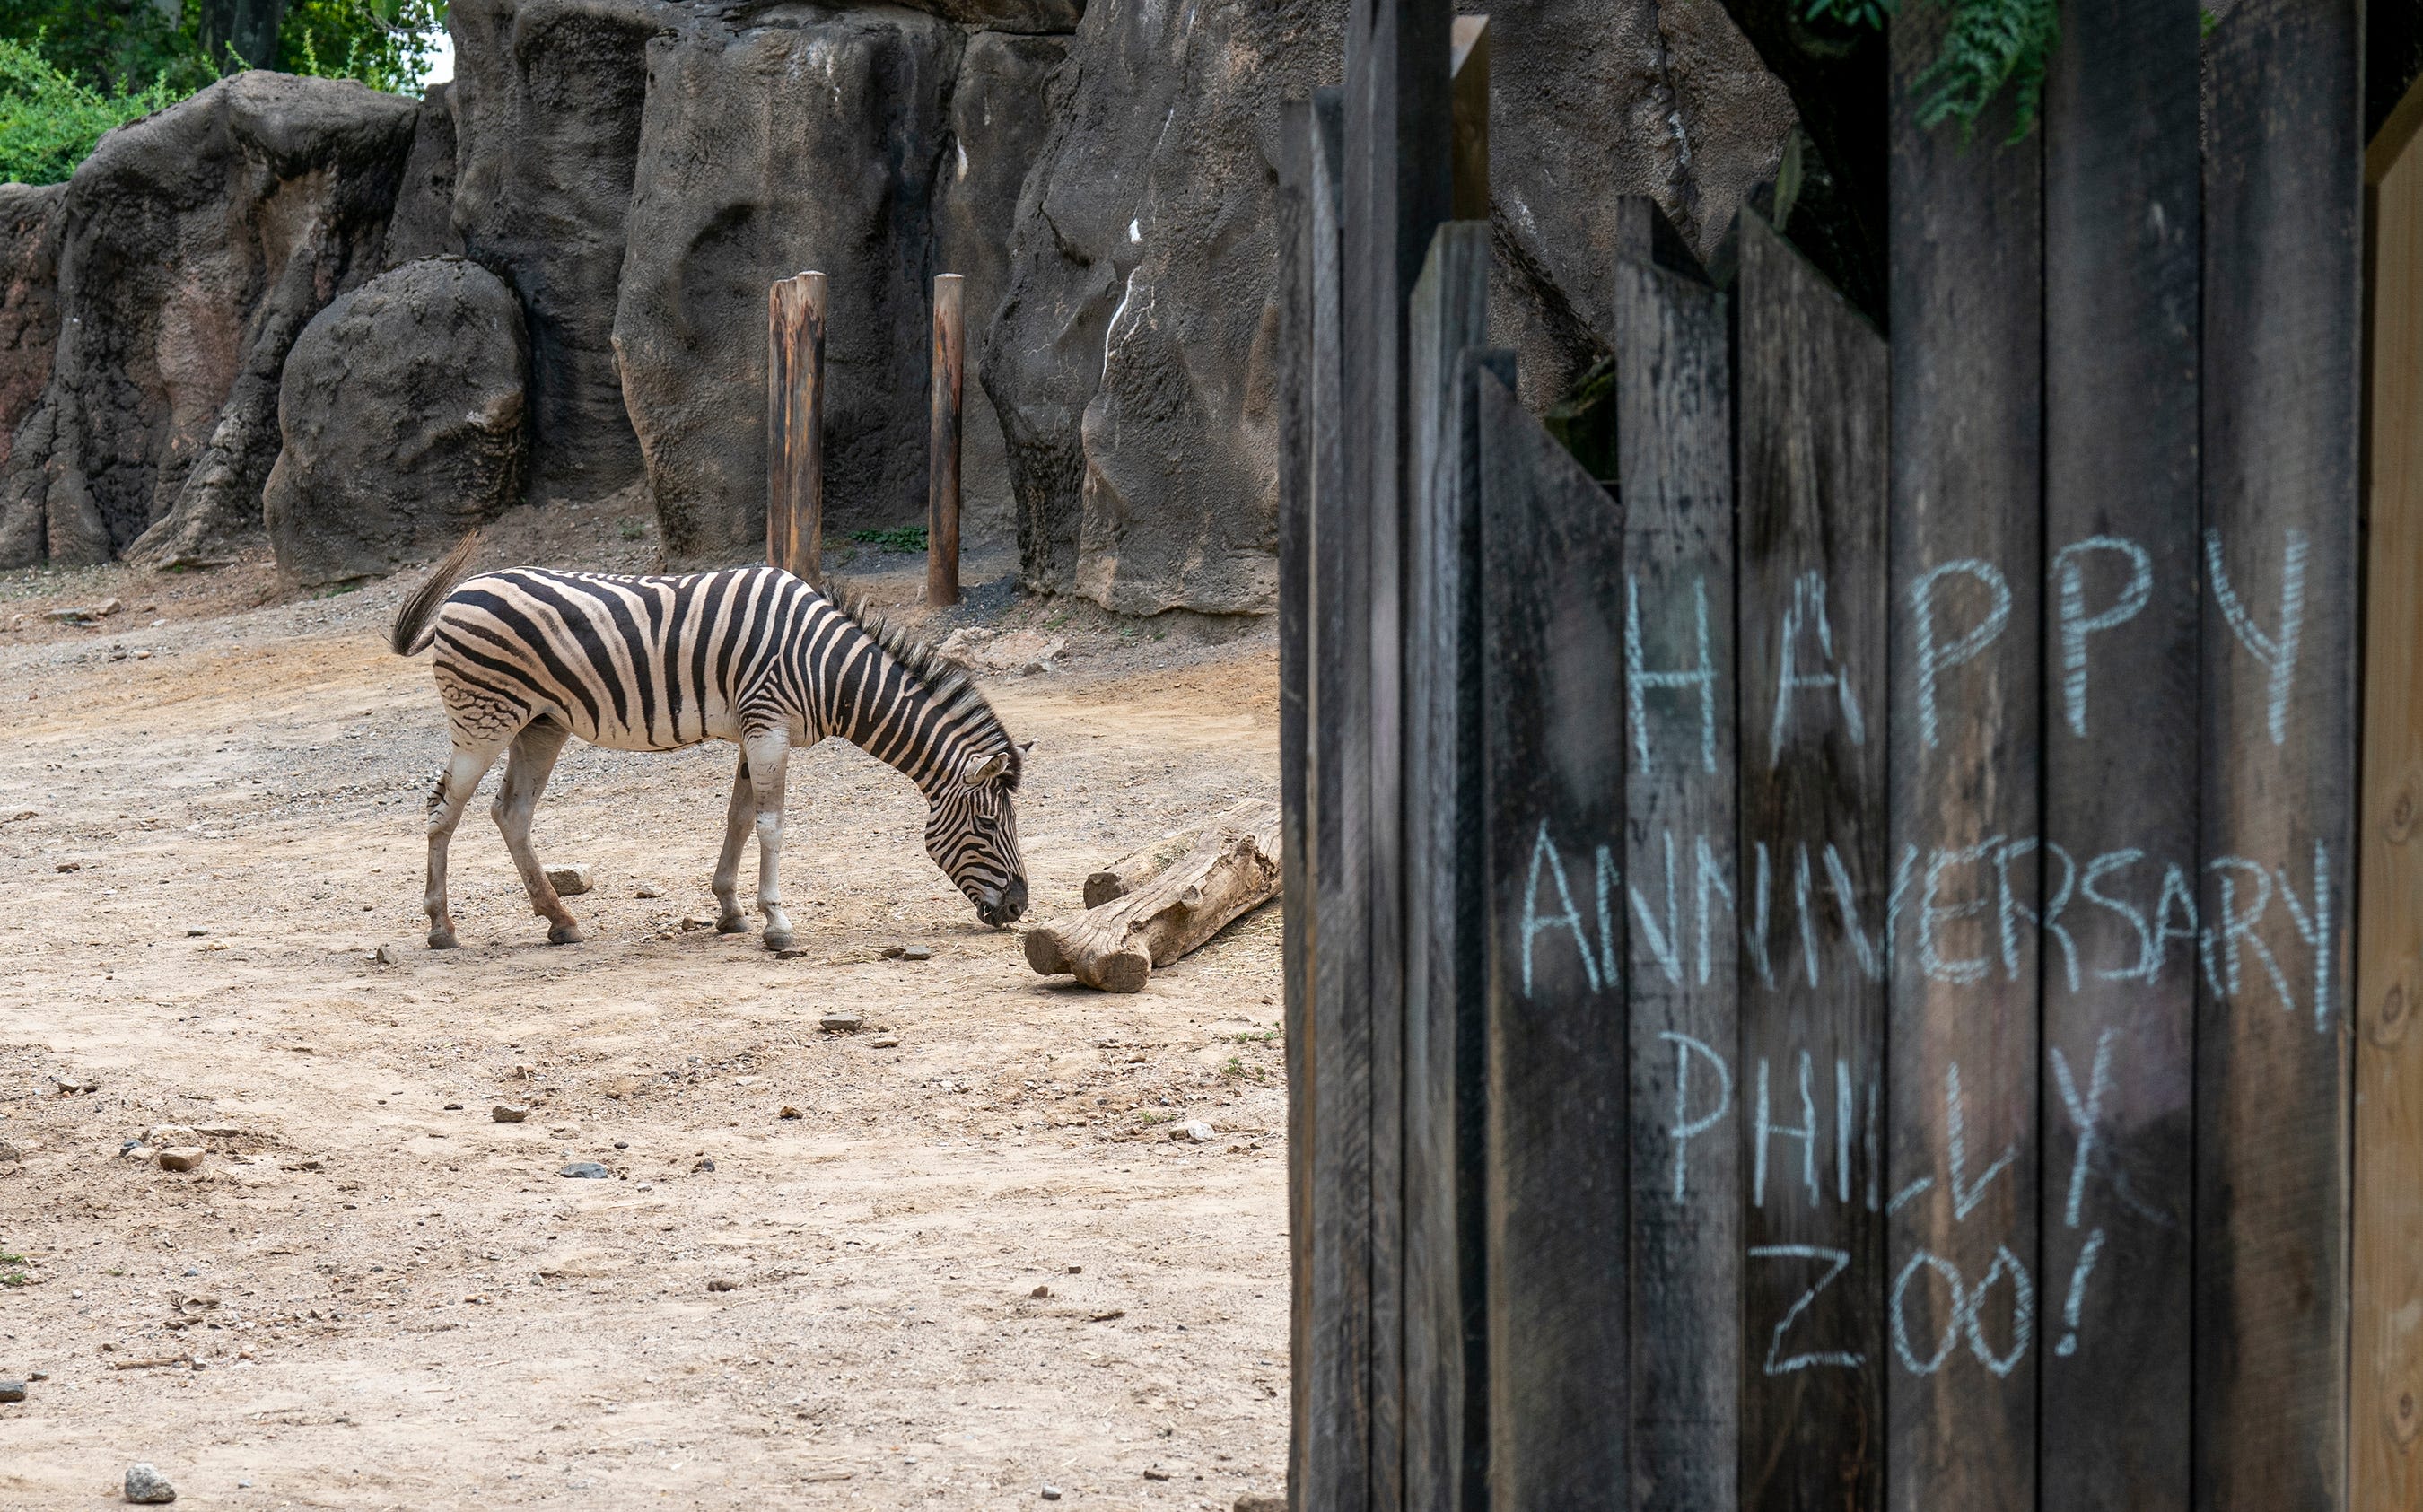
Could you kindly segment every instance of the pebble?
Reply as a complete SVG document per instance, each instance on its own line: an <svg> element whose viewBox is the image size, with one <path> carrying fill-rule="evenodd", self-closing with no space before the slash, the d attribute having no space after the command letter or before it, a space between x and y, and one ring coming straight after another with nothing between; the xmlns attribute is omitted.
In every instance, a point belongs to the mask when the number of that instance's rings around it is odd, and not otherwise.
<svg viewBox="0 0 2423 1512"><path fill-rule="evenodd" d="M161 1169L173 1172L189 1172L198 1170L202 1165L206 1152L198 1145L178 1148L162 1148L157 1153L157 1162Z"/></svg>
<svg viewBox="0 0 2423 1512"><path fill-rule="evenodd" d="M635 890L634 897L644 900L661 899L666 895L663 888L656 882L641 882Z"/></svg>
<svg viewBox="0 0 2423 1512"><path fill-rule="evenodd" d="M232 1139L240 1137L244 1131L240 1126L225 1124L197 1126L197 1131L200 1136L210 1139Z"/></svg>
<svg viewBox="0 0 2423 1512"><path fill-rule="evenodd" d="M784 1105L779 1112L779 1118L785 1120L794 1120L800 1119L803 1115L800 1110L794 1106Z"/></svg>
<svg viewBox="0 0 2423 1512"><path fill-rule="evenodd" d="M189 1126L161 1125L151 1126L141 1138L141 1142L155 1147L190 1145L198 1142L200 1136L195 1128Z"/></svg>
<svg viewBox="0 0 2423 1512"><path fill-rule="evenodd" d="M800 959L810 953L807 948L800 946L792 946L777 949L774 953L778 959L785 961Z"/></svg>
<svg viewBox="0 0 2423 1512"><path fill-rule="evenodd" d="M55 872L62 874L73 873L81 871L83 862L71 860L56 862L55 868Z"/></svg>
<svg viewBox="0 0 2423 1512"><path fill-rule="evenodd" d="M124 1497L129 1504L154 1504L173 1503L178 1495L170 1482L149 1462L138 1462L129 1467L124 1479Z"/></svg>
<svg viewBox="0 0 2423 1512"><path fill-rule="evenodd" d="M589 892L593 888L592 871L585 863L553 863L543 868L546 879L560 896L575 896Z"/></svg>
<svg viewBox="0 0 2423 1512"><path fill-rule="evenodd" d="M464 1105L458 1102L450 1102L442 1106L442 1110L464 1110Z"/></svg>
<svg viewBox="0 0 2423 1512"><path fill-rule="evenodd" d="M692 931L713 929L718 921L713 916L700 915L689 915L680 920L680 929L684 931Z"/></svg>
<svg viewBox="0 0 2423 1512"><path fill-rule="evenodd" d="M150 1159L153 1154L152 1150L139 1140L129 1140L122 1144L119 1153L121 1158L129 1158L147 1162Z"/></svg>
<svg viewBox="0 0 2423 1512"><path fill-rule="evenodd" d="M730 1292L738 1289L740 1282L730 1278L719 1277L708 1280L707 1290L713 1293Z"/></svg>
<svg viewBox="0 0 2423 1512"><path fill-rule="evenodd" d="M862 1027L863 1020L861 1014L844 1011L836 1011L823 1015L820 1020L821 1028L829 1032L854 1032Z"/></svg>
<svg viewBox="0 0 2423 1512"><path fill-rule="evenodd" d="M902 958L909 961L926 961L931 959L932 953L930 948L920 945L913 945L905 948L901 953Z"/></svg>
<svg viewBox="0 0 2423 1512"><path fill-rule="evenodd" d="M694 1173L712 1173L717 1169L716 1162L710 1158L703 1158L696 1160L691 1169Z"/></svg>
<svg viewBox="0 0 2423 1512"><path fill-rule="evenodd" d="M907 947L898 945L891 945L881 949L879 953L880 958L895 959L902 957L906 953Z"/></svg>
<svg viewBox="0 0 2423 1512"><path fill-rule="evenodd" d="M1038 1284L1029 1294L1031 1298L1039 1299L1050 1299L1053 1295L1048 1284Z"/></svg>
<svg viewBox="0 0 2423 1512"><path fill-rule="evenodd" d="M1040 1488L1041 1500L1055 1502L1061 1500L1063 1494L1060 1488L1053 1485L1046 1484Z"/></svg>
<svg viewBox="0 0 2423 1512"><path fill-rule="evenodd" d="M21 1380L0 1380L0 1403L19 1403L27 1400L27 1387L25 1382Z"/></svg>
<svg viewBox="0 0 2423 1512"><path fill-rule="evenodd" d="M0 1161L9 1161L20 1160L24 1158L22 1149L14 1143L0 1139Z"/></svg>
<svg viewBox="0 0 2423 1512"><path fill-rule="evenodd" d="M382 944L372 953L372 959L376 964L384 966L394 966L400 964L401 956L397 949L391 945Z"/></svg>
<svg viewBox="0 0 2423 1512"><path fill-rule="evenodd" d="M1212 1142L1218 1136L1209 1125L1199 1121L1188 1121L1174 1127L1169 1134L1170 1140L1199 1143Z"/></svg>
<svg viewBox="0 0 2423 1512"><path fill-rule="evenodd" d="M898 1047L900 1041L896 1035L879 1035L869 1042L870 1047L878 1049Z"/></svg>
<svg viewBox="0 0 2423 1512"><path fill-rule="evenodd" d="M491 1118L496 1123L519 1123L527 1120L530 1110L528 1105L514 1104L499 1104L492 1107Z"/></svg>
<svg viewBox="0 0 2423 1512"><path fill-rule="evenodd" d="M1232 1512L1289 1512L1287 1500L1284 1496L1262 1493L1245 1493L1239 1496L1233 1505Z"/></svg>
<svg viewBox="0 0 2423 1512"><path fill-rule="evenodd" d="M594 1161L575 1161L562 1166L559 1172L559 1175L565 1178L583 1179L608 1179L611 1174L605 1166Z"/></svg>
<svg viewBox="0 0 2423 1512"><path fill-rule="evenodd" d="M1158 1468L1147 1468L1143 1473L1143 1476L1146 1480L1165 1482L1171 1479L1171 1473Z"/></svg>

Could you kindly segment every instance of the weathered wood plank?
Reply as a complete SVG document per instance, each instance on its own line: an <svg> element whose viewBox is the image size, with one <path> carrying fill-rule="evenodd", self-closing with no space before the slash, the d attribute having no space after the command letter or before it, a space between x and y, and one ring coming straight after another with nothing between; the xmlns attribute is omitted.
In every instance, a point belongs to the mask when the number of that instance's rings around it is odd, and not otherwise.
<svg viewBox="0 0 2423 1512"><path fill-rule="evenodd" d="M1624 921L1610 885L1624 834L1623 701L1608 693L1623 654L1621 511L1494 375L1480 373L1485 791L1488 840L1485 1205L1491 1501L1499 1512L1568 1507L1630 1484L1627 1343L1628 1158Z"/></svg>
<svg viewBox="0 0 2423 1512"><path fill-rule="evenodd" d="M1307 1370L1312 1355L1312 1074L1310 1009L1312 833L1312 605L1311 512L1314 482L1315 255L1312 194L1316 122L1310 100L1284 105L1280 245L1287 249L1280 376L1281 461L1277 527L1282 904L1282 1006L1288 1096L1289 1233L1291 1252L1289 1490L1293 1504L1303 1504L1310 1420Z"/></svg>
<svg viewBox="0 0 2423 1512"><path fill-rule="evenodd" d="M943 273L934 277L929 403L926 604L939 607L959 603L959 546L961 424L964 370L964 276Z"/></svg>
<svg viewBox="0 0 2423 1512"><path fill-rule="evenodd" d="M1311 1323L1307 1355L1297 1361L1308 1404L1305 1471L1298 1505L1360 1508L1369 1504L1370 1353L1370 1043L1364 849L1370 756L1369 559L1346 546L1363 536L1346 487L1346 336L1343 307L1344 103L1339 90L1316 91L1311 170L1312 321L1309 674L1311 876L1309 1049L1302 1097L1310 1104Z"/></svg>
<svg viewBox="0 0 2423 1512"><path fill-rule="evenodd" d="M1735 910L1756 943L1742 965L1736 1091L1747 1184L1743 1189L1741 1506L1767 1512L1874 1512L1883 1499L1886 1254L1878 1136L1886 1026L1888 603L1886 534L1889 350L1875 327L1761 219L1746 211L1738 220L1741 769L1739 843L1731 857Z"/></svg>
<svg viewBox="0 0 2423 1512"><path fill-rule="evenodd" d="M2090 901L2114 897L2152 917L2169 868L2197 874L2199 690L2197 343L2200 200L2195 0L2072 0L2048 89L2045 120L2045 537L2048 544L2044 749L2046 907L2067 904L2037 941L2044 1001L2043 1182L2039 1190L2042 1512L2185 1512L2190 1498L2193 1133L2196 955L2187 949L2146 966L2142 938L2126 913Z"/></svg>
<svg viewBox="0 0 2423 1512"><path fill-rule="evenodd" d="M1466 1430L1480 1359L1478 1150L1480 959L1479 764L1474 634L1478 441L1466 418L1472 386L1464 370L1465 354L1485 344L1490 246L1487 222L1452 221L1440 227L1413 297L1409 328L1413 509L1405 540L1408 590L1404 668L1407 793L1405 1040L1405 1504L1428 1512L1470 1505L1486 1445Z"/></svg>
<svg viewBox="0 0 2423 1512"><path fill-rule="evenodd" d="M1446 0L1398 0L1350 8L1346 17L1341 310L1345 353L1342 419L1347 535L1332 538L1363 564L1350 599L1368 669L1362 697L1365 783L1348 842L1364 848L1366 977L1358 992L1368 1069L1369 1287L1369 1504L1376 1512L1395 1512L1402 1505L1403 988L1405 975L1402 652L1409 410L1405 344L1409 299L1435 228L1449 214L1452 131L1449 71L1452 6Z"/></svg>
<svg viewBox="0 0 2423 1512"><path fill-rule="evenodd" d="M2423 1041L2412 1032L2423 982L2423 849L2415 843L2423 795L2423 150L2415 146L2423 116L2423 86L2368 149L2368 415L2367 607L2355 1047L2351 1505L2360 1512L2416 1512L2423 1507L2423 1330L2414 1321L2423 1316Z"/></svg>
<svg viewBox="0 0 2423 1512"><path fill-rule="evenodd" d="M1736 842L1733 424L1727 307L1716 290L1656 266L1646 258L1619 260L1614 275L1617 458L1623 502L1626 807L1623 872L1634 917L1627 967L1630 1042L1632 1507L1670 1512L1733 1506L1735 1501L1742 1279L1737 1146L1724 1119L1720 1067L1738 1037L1735 937L1727 921L1695 933L1692 885L1700 857L1730 858Z"/></svg>
<svg viewBox="0 0 2423 1512"><path fill-rule="evenodd" d="M2357 622L2361 8L2354 0L2244 0L2222 14L2204 49L2203 524L2206 531L2202 925L2212 940L2197 1048L2196 1503L2213 1512L2309 1512L2340 1505L2346 1486L2349 974L2346 892L2352 878Z"/></svg>
<svg viewBox="0 0 2423 1512"><path fill-rule="evenodd" d="M2041 133L2010 146L2007 94L1966 142L1957 125L1921 126L1918 77L1938 55L1947 18L1941 9L1902 10L1892 22L1891 579L1894 591L1890 781L1892 856L1917 855L1904 919L1910 928L1892 953L1889 1052L1888 1260L1887 1502L1899 1512L2032 1512L2036 1501L2036 1209L2039 1049L2037 947L2023 920L2040 913L2041 351Z"/></svg>
<svg viewBox="0 0 2423 1512"><path fill-rule="evenodd" d="M768 291L768 484L767 520L768 563L813 582L821 578L822 404L827 276L811 270L772 283Z"/></svg>

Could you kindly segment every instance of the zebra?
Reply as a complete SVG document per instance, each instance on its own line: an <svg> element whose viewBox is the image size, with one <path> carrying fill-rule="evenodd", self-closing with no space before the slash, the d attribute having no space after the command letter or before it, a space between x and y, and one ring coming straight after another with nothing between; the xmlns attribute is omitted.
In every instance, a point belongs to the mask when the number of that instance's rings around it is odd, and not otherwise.
<svg viewBox="0 0 2423 1512"><path fill-rule="evenodd" d="M449 842L476 788L501 751L511 755L491 811L551 944L577 944L583 936L538 862L531 843L531 814L569 736L614 750L672 750L720 738L741 748L713 886L721 933L747 932L735 880L752 824L759 844L758 905L768 950L790 948L796 937L778 890L785 770L791 750L837 735L902 771L928 799L926 851L991 926L1008 925L1024 913L1028 892L1012 805L1025 754L964 672L860 605L838 605L813 585L778 568L749 567L681 575L626 576L519 567L463 578L480 539L476 531L460 542L399 608L389 635L392 651L408 657L435 646L434 670L452 745L429 803L426 907L432 950L457 945L446 888Z"/></svg>

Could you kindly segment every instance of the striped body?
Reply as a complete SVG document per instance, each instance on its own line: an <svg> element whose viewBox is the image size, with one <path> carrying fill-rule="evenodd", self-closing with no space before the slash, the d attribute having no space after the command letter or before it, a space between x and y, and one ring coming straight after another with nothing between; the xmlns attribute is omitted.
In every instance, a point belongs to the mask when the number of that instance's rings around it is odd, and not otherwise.
<svg viewBox="0 0 2423 1512"><path fill-rule="evenodd" d="M1022 754L965 675L905 636L830 600L804 580L763 566L673 576L625 576L513 567L455 582L477 541L464 542L399 611L391 644L404 655L430 647L455 750L432 801L429 903L434 947L453 943L444 888L446 844L472 789L501 750L513 752L495 813L538 911L552 921L551 940L578 940L579 932L539 867L528 838L530 812L566 738L623 750L671 750L719 738L742 747L715 885L724 930L744 929L734 890L738 857L752 824L760 843L759 902L770 947L791 941L777 886L784 770L789 752L832 735L851 741L906 774L928 798L927 852L991 923L1007 923L1022 912L1027 896L1010 797L1018 784Z"/></svg>

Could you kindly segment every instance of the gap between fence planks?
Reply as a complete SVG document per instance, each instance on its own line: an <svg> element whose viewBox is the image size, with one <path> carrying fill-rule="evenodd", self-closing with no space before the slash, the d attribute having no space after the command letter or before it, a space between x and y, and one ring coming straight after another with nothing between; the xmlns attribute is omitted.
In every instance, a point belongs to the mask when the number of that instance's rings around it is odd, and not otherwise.
<svg viewBox="0 0 2423 1512"><path fill-rule="evenodd" d="M1235 918L1277 894L1280 883L1280 816L1275 804L1244 805L1202 828L1189 848L1131 891L1076 916L1035 926L1025 933L1022 943L1029 965L1043 975L1074 974L1082 984L1106 991L1131 993L1142 990L1154 967L1167 964L1201 945Z"/></svg>

